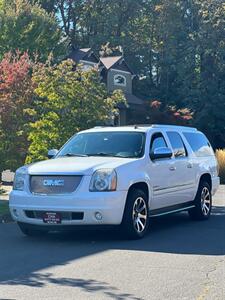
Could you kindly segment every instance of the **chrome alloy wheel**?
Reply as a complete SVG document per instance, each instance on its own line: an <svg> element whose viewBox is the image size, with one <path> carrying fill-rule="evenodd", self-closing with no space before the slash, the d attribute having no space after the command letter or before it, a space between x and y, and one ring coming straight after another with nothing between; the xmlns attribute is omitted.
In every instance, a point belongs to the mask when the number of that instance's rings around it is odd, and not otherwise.
<svg viewBox="0 0 225 300"><path fill-rule="evenodd" d="M133 218L134 226L136 230L136 231L140 233L144 231L147 223L147 208L146 203L142 197L138 197L135 201L133 207Z"/></svg>
<svg viewBox="0 0 225 300"><path fill-rule="evenodd" d="M203 214L206 216L209 214L211 206L211 197L209 189L206 187L205 186L202 190L201 197L201 206Z"/></svg>

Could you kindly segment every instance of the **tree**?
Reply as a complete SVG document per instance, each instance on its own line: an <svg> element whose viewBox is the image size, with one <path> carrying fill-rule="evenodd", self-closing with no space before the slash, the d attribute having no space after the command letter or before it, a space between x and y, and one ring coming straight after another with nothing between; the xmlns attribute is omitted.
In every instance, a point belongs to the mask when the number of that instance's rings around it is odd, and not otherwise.
<svg viewBox="0 0 225 300"><path fill-rule="evenodd" d="M225 137L224 133L225 127L225 48L224 44L225 8L223 0L118 0L111 1L105 0L79 0L75 1L67 0L30 0L30 7L39 7L31 3L38 3L43 9L38 8L48 18L53 18L55 24L55 17L60 22L54 27L60 26L72 45L76 47L92 47L97 54L102 50L103 54L118 55L119 49L123 49L123 53L126 60L141 80L135 80L133 92L138 96L148 100L150 95L151 99L158 99L161 103L160 110L165 110L169 107L174 107L178 110L186 107L193 112L192 119L188 122L204 131L212 142L214 147L225 147ZM5 48L14 48L13 42L19 39L24 46L24 39L18 38L16 33L17 29L11 22L7 28L14 28L10 36L10 43L2 36L7 36L3 25L0 30L5 35L0 35L0 56ZM31 36L32 44L42 52L41 56L46 57L47 53L52 49L50 44L54 45L54 40L46 46L40 46ZM16 15L12 19L18 20L14 9L8 10L15 13L9 13L4 7L6 16ZM44 9L54 15L54 18L45 12ZM1 0L0 5L2 11L1 4L7 1ZM14 3L19 3L23 0L19 0ZM30 48L27 46L22 49Z"/></svg>
<svg viewBox="0 0 225 300"><path fill-rule="evenodd" d="M193 114L188 108L178 109L174 106L167 105L167 106L163 105L160 101L156 100L152 100L148 109L149 118L152 124L153 123L161 124L182 125L190 125L190 120L191 122Z"/></svg>
<svg viewBox="0 0 225 300"><path fill-rule="evenodd" d="M47 64L35 69L33 75L33 81L37 86L35 90L36 94L41 98L36 103L36 121L30 124L29 143L30 141L29 151L26 162L45 159L48 148L60 148L72 135L81 130L109 122L112 117L113 112L117 112L116 105L121 102L125 102L125 98L121 91L114 91L112 95L108 95L105 85L100 80L98 70L93 69L89 71L83 71L81 66L74 66L74 62L70 60L66 60L58 65L53 65Z"/></svg>
<svg viewBox="0 0 225 300"><path fill-rule="evenodd" d="M30 0L29 2L32 4L36 3L38 4L49 13L56 13L56 6L58 2L58 0Z"/></svg>
<svg viewBox="0 0 225 300"><path fill-rule="evenodd" d="M40 60L45 61L47 58L50 52L52 52L55 58L66 55L65 39L63 45L63 36L55 17L51 14L49 14L37 4L31 4L25 0L12 0L8 1L4 0L0 8L0 59L7 51L14 51L18 49L22 52L28 51L29 55L38 54Z"/></svg>
<svg viewBox="0 0 225 300"><path fill-rule="evenodd" d="M0 172L7 168L14 170L19 166L23 164L26 155L27 147L27 131L26 124L29 120L26 114L26 109L32 105L34 95L33 94L33 83L31 79L31 73L32 63L27 53L23 54L19 52L15 54L8 52L0 63L0 142Z"/></svg>
<svg viewBox="0 0 225 300"><path fill-rule="evenodd" d="M223 1L203 0L205 1L196 1L198 9L195 13L198 20L198 29L195 38L196 59L195 86L194 84L195 95L188 104L194 109L195 113L194 118L194 122L199 128L205 132L212 142L215 147L225 147L225 74L225 46L224 39L225 17L225 6Z"/></svg>

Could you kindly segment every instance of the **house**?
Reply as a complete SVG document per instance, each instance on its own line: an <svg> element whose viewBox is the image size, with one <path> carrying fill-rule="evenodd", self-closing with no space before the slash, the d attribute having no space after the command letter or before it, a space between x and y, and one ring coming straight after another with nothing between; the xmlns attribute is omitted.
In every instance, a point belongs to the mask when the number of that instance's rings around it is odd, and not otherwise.
<svg viewBox="0 0 225 300"><path fill-rule="evenodd" d="M68 57L69 58L75 61L75 62L83 65L83 69L86 70L93 67L97 67L99 63L99 60L91 49L92 48L84 48L80 49L73 49L70 53Z"/></svg>
<svg viewBox="0 0 225 300"><path fill-rule="evenodd" d="M118 106L119 110L119 117L115 122L120 125L132 124L137 123L145 123L146 119L146 106L145 101L139 98L133 94L133 82L136 76L125 60L123 56L114 56L104 57L98 58L94 53L91 48L84 48L80 49L73 49L68 57L72 59L77 63L83 64L83 69L86 70L93 67L98 67L102 80L106 85L109 92L112 92L117 89L121 89L123 91L127 101L128 107L123 104Z"/></svg>

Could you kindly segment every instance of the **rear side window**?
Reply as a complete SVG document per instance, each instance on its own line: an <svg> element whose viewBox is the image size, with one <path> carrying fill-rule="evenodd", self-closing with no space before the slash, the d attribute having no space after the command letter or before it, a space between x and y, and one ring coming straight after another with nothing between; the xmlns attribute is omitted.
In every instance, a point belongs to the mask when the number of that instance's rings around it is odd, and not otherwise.
<svg viewBox="0 0 225 300"><path fill-rule="evenodd" d="M209 142L205 136L205 135L201 133L185 132L183 134L187 140L193 151L197 157L213 156L214 154L213 150Z"/></svg>
<svg viewBox="0 0 225 300"><path fill-rule="evenodd" d="M175 158L178 158L187 156L187 153L182 139L179 133L175 132L167 132L167 134L171 144Z"/></svg>

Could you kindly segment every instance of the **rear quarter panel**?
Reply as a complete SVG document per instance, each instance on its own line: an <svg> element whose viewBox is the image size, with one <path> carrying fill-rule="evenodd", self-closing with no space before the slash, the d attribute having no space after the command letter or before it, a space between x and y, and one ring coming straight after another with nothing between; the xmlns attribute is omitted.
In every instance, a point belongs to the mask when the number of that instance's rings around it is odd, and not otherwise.
<svg viewBox="0 0 225 300"><path fill-rule="evenodd" d="M215 157L216 156L209 156L207 157L196 157L194 160L194 166L196 169L196 179L195 177L196 182L196 186L195 195L196 195L198 188L201 176L205 174L210 174L213 182L213 179L218 177L217 170L217 161Z"/></svg>

